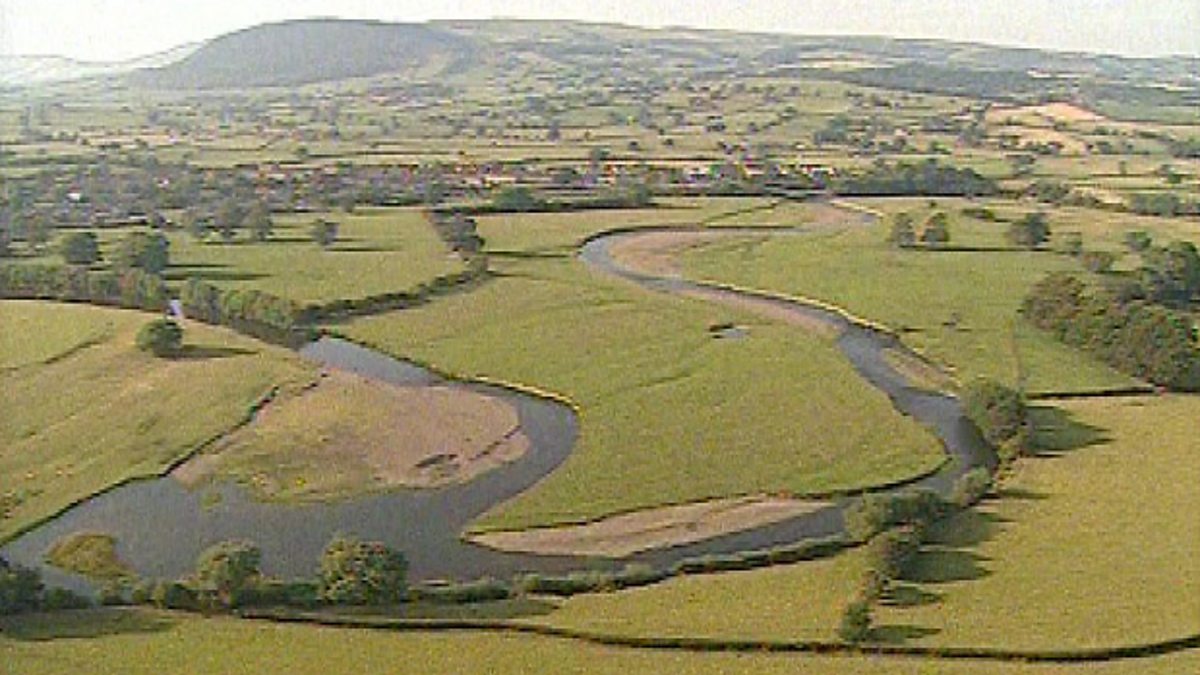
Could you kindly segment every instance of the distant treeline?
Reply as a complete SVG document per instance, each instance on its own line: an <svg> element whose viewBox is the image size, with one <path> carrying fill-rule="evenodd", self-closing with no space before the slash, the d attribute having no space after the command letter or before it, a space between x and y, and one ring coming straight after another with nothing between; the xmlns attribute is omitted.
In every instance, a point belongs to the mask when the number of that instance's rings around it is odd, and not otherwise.
<svg viewBox="0 0 1200 675"><path fill-rule="evenodd" d="M980 196L993 194L998 190L995 182L982 176L973 169L944 165L932 160L916 163L901 162L894 164L879 162L864 172L839 177L832 182L832 190L839 194L853 196Z"/></svg>

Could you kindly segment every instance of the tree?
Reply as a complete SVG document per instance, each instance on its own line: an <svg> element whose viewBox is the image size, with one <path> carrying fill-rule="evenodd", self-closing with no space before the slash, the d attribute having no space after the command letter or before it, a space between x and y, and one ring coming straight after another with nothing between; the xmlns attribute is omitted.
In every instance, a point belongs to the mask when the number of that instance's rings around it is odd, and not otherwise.
<svg viewBox="0 0 1200 675"><path fill-rule="evenodd" d="M152 274L158 274L167 267L169 260L169 242L163 234L159 233L132 232L124 237L120 243L116 257L117 266L125 268L137 268Z"/></svg>
<svg viewBox="0 0 1200 675"><path fill-rule="evenodd" d="M544 205L543 201L535 196L529 188L522 186L505 187L493 198L493 206L497 211L520 212L526 212L540 208Z"/></svg>
<svg viewBox="0 0 1200 675"><path fill-rule="evenodd" d="M235 238L237 229L243 226L245 214L237 202L232 199L225 199L218 207L214 216L214 227L227 244Z"/></svg>
<svg viewBox="0 0 1200 675"><path fill-rule="evenodd" d="M93 232L72 232L63 237L60 243L60 253L66 262L71 265L90 266L99 260L99 248L96 236Z"/></svg>
<svg viewBox="0 0 1200 675"><path fill-rule="evenodd" d="M1200 255L1194 243L1179 241L1160 248L1150 248L1143 255L1144 264L1139 271L1139 279L1153 301L1170 306L1185 307L1200 294Z"/></svg>
<svg viewBox="0 0 1200 675"><path fill-rule="evenodd" d="M964 409L967 416L978 428L987 442L995 446L1015 438L1021 433L1026 424L1027 414L1024 396L1020 392L992 380L980 379L969 384L963 393Z"/></svg>
<svg viewBox="0 0 1200 675"><path fill-rule="evenodd" d="M839 637L845 642L854 644L863 642L870 638L872 618L869 603L864 600L857 600L850 603L844 611L838 631Z"/></svg>
<svg viewBox="0 0 1200 675"><path fill-rule="evenodd" d="M1153 243L1151 235L1146 230L1136 230L1126 232L1124 236L1124 243L1129 250L1136 253L1141 253L1150 249Z"/></svg>
<svg viewBox="0 0 1200 675"><path fill-rule="evenodd" d="M151 353L159 357L168 357L178 354L182 343L182 330L178 324L173 321L165 319L159 319L148 323L140 329L136 339L136 345L140 350Z"/></svg>
<svg viewBox="0 0 1200 675"><path fill-rule="evenodd" d="M945 246L950 240L950 234L948 224L948 216L943 212L936 212L929 217L926 222L921 237L922 242L929 248L939 248Z"/></svg>
<svg viewBox="0 0 1200 675"><path fill-rule="evenodd" d="M333 244L337 239L339 227L338 223L323 219L318 219L313 222L311 229L311 235L314 241L322 248L327 248Z"/></svg>
<svg viewBox="0 0 1200 675"><path fill-rule="evenodd" d="M0 558L0 616L6 616L32 610L37 608L43 587L40 576L36 571L22 567L10 565L4 558Z"/></svg>
<svg viewBox="0 0 1200 675"><path fill-rule="evenodd" d="M261 553L258 547L247 541L227 541L214 545L203 552L198 560L195 577L198 584L202 590L215 594L218 602L225 607L236 606L240 594L254 585L260 578Z"/></svg>
<svg viewBox="0 0 1200 675"><path fill-rule="evenodd" d="M265 241L270 237L273 230L273 223L270 212L266 204L261 201L257 201L250 209L245 218L245 223L250 232L253 239L260 242Z"/></svg>
<svg viewBox="0 0 1200 675"><path fill-rule="evenodd" d="M912 215L907 212L899 212L893 217L891 229L888 239L889 243L901 248L906 248L914 246L916 242L916 235L914 227L914 221Z"/></svg>
<svg viewBox="0 0 1200 675"><path fill-rule="evenodd" d="M319 582L319 598L335 604L360 605L379 605L400 602L406 594L407 561L401 553L392 550L379 542L363 542L355 539L337 537L330 542L323 553L320 561Z"/></svg>
<svg viewBox="0 0 1200 675"><path fill-rule="evenodd" d="M1028 214L1010 226L1007 233L1007 238L1012 245L1033 250L1038 248L1049 239L1050 231L1046 214L1041 211Z"/></svg>

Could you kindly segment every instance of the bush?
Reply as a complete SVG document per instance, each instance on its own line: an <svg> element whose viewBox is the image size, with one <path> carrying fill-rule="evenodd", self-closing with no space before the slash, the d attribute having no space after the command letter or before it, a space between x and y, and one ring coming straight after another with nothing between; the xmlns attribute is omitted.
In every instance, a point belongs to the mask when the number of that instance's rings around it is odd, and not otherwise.
<svg viewBox="0 0 1200 675"><path fill-rule="evenodd" d="M864 642L870 638L872 620L870 606L865 600L856 600L848 605L844 611L838 631L839 637L845 642L853 644Z"/></svg>
<svg viewBox="0 0 1200 675"><path fill-rule="evenodd" d="M404 599L407 592L406 576L407 572L407 562L403 554L392 550L380 542L363 542L355 539L338 537L331 541L323 553L320 562L319 595L321 600L334 604L359 605L380 605L398 603Z"/></svg>
<svg viewBox="0 0 1200 675"><path fill-rule="evenodd" d="M899 525L924 526L943 517L948 511L946 502L932 490L924 489L888 494L866 494L846 508L844 515L847 532L855 542L865 542L886 529Z"/></svg>
<svg viewBox="0 0 1200 675"><path fill-rule="evenodd" d="M182 343L182 330L178 324L173 321L165 319L158 319L143 326L136 337L136 346L142 351L151 353L159 357L166 357L173 356L179 353Z"/></svg>
<svg viewBox="0 0 1200 675"><path fill-rule="evenodd" d="M48 589L44 595L41 604L42 610L51 611L77 609L85 609L91 607L91 601L85 597L67 589L57 587Z"/></svg>
<svg viewBox="0 0 1200 675"><path fill-rule="evenodd" d="M215 545L205 550L198 559L195 578L199 589L213 595L218 605L228 608L237 606L247 590L253 587L261 576L260 568L261 552L253 543L242 541L227 541Z"/></svg>
<svg viewBox="0 0 1200 675"><path fill-rule="evenodd" d="M951 502L960 507L965 508L979 501L991 490L993 483L992 475L984 467L976 467L959 477L956 481L951 494Z"/></svg>
<svg viewBox="0 0 1200 675"><path fill-rule="evenodd" d="M485 578L470 582L438 587L423 587L412 591L412 599L445 604L465 604L497 601L506 599L512 596L514 592L510 585L502 581L491 578Z"/></svg>
<svg viewBox="0 0 1200 675"><path fill-rule="evenodd" d="M35 570L9 564L5 559L0 558L0 616L12 615L37 609L43 586L39 573Z"/></svg>
<svg viewBox="0 0 1200 675"><path fill-rule="evenodd" d="M978 428L986 441L994 447L1017 436L1026 424L1026 407L1023 395L1019 392L992 380L980 379L968 385L963 394L964 408L967 416Z"/></svg>
<svg viewBox="0 0 1200 675"><path fill-rule="evenodd" d="M182 583L177 581L160 581L154 587L149 600L156 606L161 609L195 610L199 608L199 599L196 591Z"/></svg>
<svg viewBox="0 0 1200 675"><path fill-rule="evenodd" d="M60 253L66 262L71 265L90 266L99 260L99 245L95 234L91 232L73 232L64 236L60 244Z"/></svg>
<svg viewBox="0 0 1200 675"><path fill-rule="evenodd" d="M155 587L155 583L151 581L142 581L134 586L130 595L130 603L137 605L147 605L151 603Z"/></svg>
<svg viewBox="0 0 1200 675"><path fill-rule="evenodd" d="M236 596L236 606L241 607L280 607L315 608L319 603L317 583L310 581L282 581L272 580L260 582L246 587Z"/></svg>
<svg viewBox="0 0 1200 675"><path fill-rule="evenodd" d="M920 541L916 531L911 527L904 527L883 532L871 540L867 548L868 563L872 569L889 579L901 579L908 571L920 550Z"/></svg>
<svg viewBox="0 0 1200 675"><path fill-rule="evenodd" d="M125 594L125 587L119 582L108 582L102 586L99 592L98 597L99 604L106 606L122 606L130 604Z"/></svg>
<svg viewBox="0 0 1200 675"><path fill-rule="evenodd" d="M1084 268L1090 272L1099 274L1109 272L1115 262L1116 257L1113 253L1106 251L1088 251L1081 254L1080 261Z"/></svg>

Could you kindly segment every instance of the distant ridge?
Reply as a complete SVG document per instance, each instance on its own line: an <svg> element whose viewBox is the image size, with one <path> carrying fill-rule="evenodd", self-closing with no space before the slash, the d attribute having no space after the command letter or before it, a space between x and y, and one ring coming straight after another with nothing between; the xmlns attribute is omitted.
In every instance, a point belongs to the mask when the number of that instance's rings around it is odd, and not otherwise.
<svg viewBox="0 0 1200 675"><path fill-rule="evenodd" d="M307 19L260 25L221 36L206 43L187 57L168 66L131 73L130 79L133 84L158 88L199 89L288 86L366 76L426 66L448 66L473 54L474 48L471 39L428 25L328 19Z"/></svg>
<svg viewBox="0 0 1200 675"><path fill-rule="evenodd" d="M141 69L162 67L183 59L198 47L199 43L191 43L162 52L124 61L104 62L91 62L74 60L66 57L47 55L24 55L0 56L0 87L36 85L77 80L86 78L118 75Z"/></svg>

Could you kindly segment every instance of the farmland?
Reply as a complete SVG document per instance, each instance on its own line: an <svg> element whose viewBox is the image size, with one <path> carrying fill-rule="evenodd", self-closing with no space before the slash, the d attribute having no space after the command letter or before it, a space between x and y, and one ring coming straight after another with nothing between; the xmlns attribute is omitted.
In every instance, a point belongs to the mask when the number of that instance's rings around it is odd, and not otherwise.
<svg viewBox="0 0 1200 675"><path fill-rule="evenodd" d="M1194 57L1136 59L892 38L812 37L504 19L407 24L322 20L263 25L213 39L160 69L10 89L0 84L0 672L456 672L1173 673L1200 669L1200 497L1194 421L1200 414L1200 121Z"/></svg>

